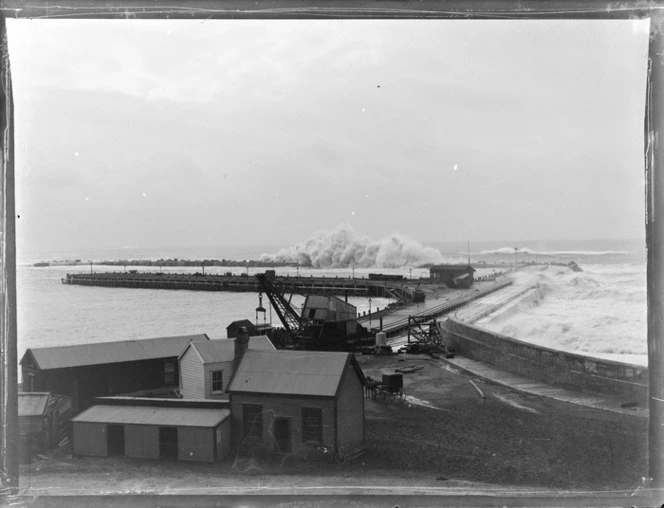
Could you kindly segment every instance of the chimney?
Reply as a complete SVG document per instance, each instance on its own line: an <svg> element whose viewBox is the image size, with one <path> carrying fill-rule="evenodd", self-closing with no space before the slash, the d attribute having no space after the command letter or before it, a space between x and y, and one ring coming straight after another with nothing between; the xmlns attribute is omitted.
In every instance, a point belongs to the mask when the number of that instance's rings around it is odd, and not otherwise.
<svg viewBox="0 0 664 508"><path fill-rule="evenodd" d="M242 326L239 330L237 337L235 339L234 369L236 371L248 347L249 339L249 333L247 327Z"/></svg>

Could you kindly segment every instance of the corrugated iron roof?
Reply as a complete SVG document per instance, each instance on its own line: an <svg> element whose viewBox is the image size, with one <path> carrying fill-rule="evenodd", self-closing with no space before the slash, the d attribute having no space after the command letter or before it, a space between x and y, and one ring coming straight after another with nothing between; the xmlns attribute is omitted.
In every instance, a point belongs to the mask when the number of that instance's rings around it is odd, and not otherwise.
<svg viewBox="0 0 664 508"><path fill-rule="evenodd" d="M351 312L357 311L355 306L334 295L307 295L303 308L305 311L314 308L318 309L323 308L331 310L345 310Z"/></svg>
<svg viewBox="0 0 664 508"><path fill-rule="evenodd" d="M247 392L276 394L330 396L335 395L346 365L349 360L349 353L341 352L277 351L247 351L231 382L228 392Z"/></svg>
<svg viewBox="0 0 664 508"><path fill-rule="evenodd" d="M18 416L40 416L44 414L50 396L50 392L22 392L18 394Z"/></svg>
<svg viewBox="0 0 664 508"><path fill-rule="evenodd" d="M39 368L45 370L96 365L174 357L178 357L184 348L191 342L208 341L209 337L205 334L192 335L158 338L110 342L28 349L22 359L21 365L31 353Z"/></svg>
<svg viewBox="0 0 664 508"><path fill-rule="evenodd" d="M91 407L71 420L75 422L121 424L199 427L215 427L231 415L229 409L186 408L135 406L97 405Z"/></svg>
<svg viewBox="0 0 664 508"><path fill-rule="evenodd" d="M191 346L197 351L204 363L217 363L233 361L235 354L235 339L216 339L216 340L194 343ZM249 338L248 349L255 350L265 350L274 351L276 349L267 336L255 336ZM180 356L185 353L183 351Z"/></svg>
<svg viewBox="0 0 664 508"><path fill-rule="evenodd" d="M250 337L248 348L252 350L276 351L276 348L269 338L265 335Z"/></svg>

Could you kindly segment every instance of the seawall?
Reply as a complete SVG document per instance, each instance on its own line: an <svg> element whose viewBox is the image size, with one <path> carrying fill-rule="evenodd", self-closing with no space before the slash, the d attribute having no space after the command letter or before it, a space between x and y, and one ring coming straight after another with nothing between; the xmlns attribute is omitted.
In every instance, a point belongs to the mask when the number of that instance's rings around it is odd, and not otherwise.
<svg viewBox="0 0 664 508"><path fill-rule="evenodd" d="M446 321L438 323L439 330L445 343L459 355L490 364L506 371L549 384L587 393L620 397L627 402L635 402L646 403L648 391L648 370L644 366L594 358L535 345L465 323L449 317Z"/></svg>

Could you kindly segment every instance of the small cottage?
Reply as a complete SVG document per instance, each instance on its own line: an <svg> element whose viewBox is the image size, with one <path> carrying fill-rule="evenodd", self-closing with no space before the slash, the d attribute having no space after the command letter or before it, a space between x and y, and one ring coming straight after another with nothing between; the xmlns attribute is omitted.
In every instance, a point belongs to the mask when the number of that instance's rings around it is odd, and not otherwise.
<svg viewBox="0 0 664 508"><path fill-rule="evenodd" d="M180 388L181 397L187 399L227 399L227 389L235 368L236 358L240 359L241 353L237 351L242 340L248 341L246 348L253 350L260 350L275 351L275 347L266 336L244 337L240 331L240 336L234 339L224 339L190 343L179 356Z"/></svg>
<svg viewBox="0 0 664 508"><path fill-rule="evenodd" d="M35 453L42 452L52 447L57 446L60 439L66 431L66 424L71 417L72 407L70 398L45 392L34 392L28 393L20 392L18 396L18 413L19 435L21 457L26 460Z"/></svg>
<svg viewBox="0 0 664 508"><path fill-rule="evenodd" d="M212 462L222 459L230 452L231 444L230 413L223 402L201 401L197 407L193 401L182 401L178 399L155 399L147 400L124 398L119 399L105 398L72 419L73 449L74 456L89 456L100 457L117 456L144 459L175 459L185 461Z"/></svg>
<svg viewBox="0 0 664 508"><path fill-rule="evenodd" d="M94 397L123 394L140 395L173 394L179 386L178 357L184 348L191 342L200 342L210 340L206 334L181 336L39 348L29 348L21 360L23 387L24 392L48 392L71 397L75 414L90 406Z"/></svg>
<svg viewBox="0 0 664 508"><path fill-rule="evenodd" d="M248 350L244 354L228 389L230 402L233 435L236 446L249 446L271 453L305 453L313 447L322 446L335 452L342 450L346 453L351 453L364 447L364 389L366 381L361 368L352 354L339 352L281 351L256 351Z"/></svg>

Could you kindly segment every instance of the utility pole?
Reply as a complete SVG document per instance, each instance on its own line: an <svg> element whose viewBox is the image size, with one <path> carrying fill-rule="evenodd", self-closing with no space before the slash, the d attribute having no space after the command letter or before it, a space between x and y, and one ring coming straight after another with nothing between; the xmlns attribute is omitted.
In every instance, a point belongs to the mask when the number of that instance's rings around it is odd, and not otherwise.
<svg viewBox="0 0 664 508"><path fill-rule="evenodd" d="M517 268L517 247L515 247L515 262L514 269L516 272Z"/></svg>

